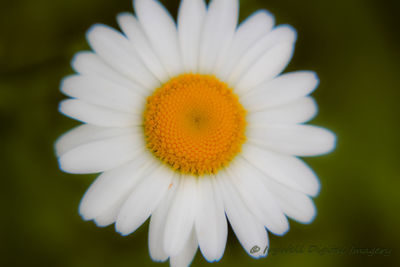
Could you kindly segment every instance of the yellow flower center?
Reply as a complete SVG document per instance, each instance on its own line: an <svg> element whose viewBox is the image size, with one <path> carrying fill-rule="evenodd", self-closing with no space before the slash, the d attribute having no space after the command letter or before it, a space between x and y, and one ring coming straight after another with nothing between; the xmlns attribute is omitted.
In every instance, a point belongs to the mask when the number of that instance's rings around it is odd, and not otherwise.
<svg viewBox="0 0 400 267"><path fill-rule="evenodd" d="M246 123L245 119L246 111L239 102L237 97L227 85L211 75L184 74L170 80L148 97L144 115L144 130L148 149L159 159L181 173L197 175L214 174L229 163L240 151L245 138L245 129Z"/></svg>

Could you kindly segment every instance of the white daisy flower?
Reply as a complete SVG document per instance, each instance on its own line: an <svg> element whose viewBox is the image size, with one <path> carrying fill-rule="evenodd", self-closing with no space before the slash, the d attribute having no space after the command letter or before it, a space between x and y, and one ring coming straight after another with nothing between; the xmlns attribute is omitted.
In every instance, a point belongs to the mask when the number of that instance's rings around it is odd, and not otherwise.
<svg viewBox="0 0 400 267"><path fill-rule="evenodd" d="M103 25L95 25L88 31L87 38L94 52L79 52L71 64L77 73L63 80L60 90L71 98L60 103L60 112L84 123L64 135L57 141L56 149L61 169L72 174L101 173L86 193L80 205L80 213L85 220L94 220L99 227L115 223L116 230L123 235L130 235L150 217L149 240L150 255L154 261L170 260L171 266L188 266L199 248L205 259L211 262L220 260L225 250L228 220L242 246L250 256L257 258L266 256L269 247L267 231L282 236L289 228L287 217L303 223L312 222L316 211L311 198L318 194L320 185L315 173L297 156L313 156L331 152L335 145L335 135L328 130L303 124L317 115L316 102L308 95L317 87L318 79L314 72L304 71L281 74L293 54L296 32L290 25L274 27L274 17L267 11L258 11L238 26L238 0L213 0L207 8L204 0L182 0L179 11L177 25L164 7L156 0L134 0L136 15L125 13L118 15L118 21L123 33Z"/></svg>

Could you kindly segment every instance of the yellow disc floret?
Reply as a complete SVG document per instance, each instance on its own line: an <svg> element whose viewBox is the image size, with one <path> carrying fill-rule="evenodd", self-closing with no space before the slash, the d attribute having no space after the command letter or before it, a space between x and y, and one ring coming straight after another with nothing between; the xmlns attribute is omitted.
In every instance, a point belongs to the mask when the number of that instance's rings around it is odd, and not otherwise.
<svg viewBox="0 0 400 267"><path fill-rule="evenodd" d="M184 74L170 80L148 97L144 115L144 131L148 149L159 159L181 173L197 175L214 174L229 163L240 151L245 138L245 129L246 123L245 119L246 111L239 102L237 97L227 85L211 75Z"/></svg>

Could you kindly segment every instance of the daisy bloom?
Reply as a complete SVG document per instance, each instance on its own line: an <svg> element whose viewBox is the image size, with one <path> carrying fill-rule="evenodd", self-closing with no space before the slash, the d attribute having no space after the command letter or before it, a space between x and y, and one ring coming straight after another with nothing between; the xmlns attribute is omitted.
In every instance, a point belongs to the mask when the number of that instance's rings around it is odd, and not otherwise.
<svg viewBox="0 0 400 267"><path fill-rule="evenodd" d="M303 71L281 74L293 54L296 31L289 25L274 26L274 17L264 9L255 13L238 26L238 0L212 0L207 7L204 0L182 0L176 24L166 9L156 0L134 0L135 15L123 12L117 18L122 33L105 25L94 25L86 34L93 51L79 52L71 63L77 74L64 78L60 90L72 99L61 101L60 112L84 123L60 137L56 144L56 150L61 170L78 174L101 173L83 197L79 210L84 220L93 220L99 227L115 223L116 230L123 235L130 235L150 217L149 238L150 257L156 261L170 260L171 266L189 266L198 248L209 262L221 260L226 246L228 220L242 246L251 257L260 258L268 253L268 232L281 236L289 230L288 217L302 223L308 223L313 220L316 211L311 198L318 194L320 185L316 175L298 156L313 156L331 152L335 145L335 135L324 128L304 124L317 114L316 102L308 95L319 85L315 72Z"/></svg>

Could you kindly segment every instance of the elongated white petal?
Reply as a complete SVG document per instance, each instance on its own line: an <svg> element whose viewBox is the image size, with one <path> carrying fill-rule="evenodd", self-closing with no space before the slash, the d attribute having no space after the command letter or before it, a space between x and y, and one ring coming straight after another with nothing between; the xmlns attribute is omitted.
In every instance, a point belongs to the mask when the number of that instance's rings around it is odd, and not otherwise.
<svg viewBox="0 0 400 267"><path fill-rule="evenodd" d="M167 255L174 256L178 255L183 249L189 237L194 224L195 212L197 208L197 198L196 177L190 176L182 176L175 197L173 201L165 224L164 243L164 248Z"/></svg>
<svg viewBox="0 0 400 267"><path fill-rule="evenodd" d="M125 163L131 160L141 152L144 145L141 141L142 137L134 134L127 134L129 135L118 136L100 140L93 141L79 146L68 151L60 156L59 159L60 168L66 172L73 173L94 173L109 170Z"/></svg>
<svg viewBox="0 0 400 267"><path fill-rule="evenodd" d="M256 12L244 21L238 28L235 34L230 48L226 60L221 63L218 67L217 65L216 73L222 80L226 80L228 76L238 61L249 48L255 43L259 40L271 30L274 24L274 18L272 14L265 10L261 10Z"/></svg>
<svg viewBox="0 0 400 267"><path fill-rule="evenodd" d="M303 97L287 104L286 104L271 108L262 109L262 110L252 109L245 105L246 109L249 113L246 119L249 125L253 127L266 126L274 123L293 124L304 123L312 119L317 114L318 110L317 105L315 101L312 97Z"/></svg>
<svg viewBox="0 0 400 267"><path fill-rule="evenodd" d="M146 101L145 97L128 88L112 82L106 79L99 77L77 75L73 75L66 78L64 78L61 87L61 91L71 97L77 98L89 103L113 109L124 112L132 112L138 109L144 109Z"/></svg>
<svg viewBox="0 0 400 267"><path fill-rule="evenodd" d="M249 69L274 47L279 44L284 43L294 43L296 39L296 32L293 27L286 25L282 25L274 29L274 30L267 34L248 49L248 50L240 59L237 63L235 67L230 74L228 81L230 85L235 86L245 73L247 73Z"/></svg>
<svg viewBox="0 0 400 267"><path fill-rule="evenodd" d="M196 235L194 229L193 229L188 241L179 255L170 257L170 266L173 267L185 267L190 266L190 265L194 258L196 254L198 246L198 241L197 243Z"/></svg>
<svg viewBox="0 0 400 267"><path fill-rule="evenodd" d="M211 73L217 65L219 61L223 61L226 57L234 35L238 18L238 7L239 5L238 0L213 0L210 4L205 18L200 47L199 70L201 74L207 74Z"/></svg>
<svg viewBox="0 0 400 267"><path fill-rule="evenodd" d="M274 197L270 193L263 183L264 175L253 166L249 165L246 161L240 158L237 158L231 167L227 170L231 179L231 181L235 186L248 208L269 231L278 235L282 235L288 231L289 227L288 221L279 206L275 201Z"/></svg>
<svg viewBox="0 0 400 267"><path fill-rule="evenodd" d="M105 127L118 127L137 126L142 124L142 118L141 114L126 113L87 103L80 100L73 99L69 99L61 102L59 108L60 112L74 119L87 123Z"/></svg>
<svg viewBox="0 0 400 267"><path fill-rule="evenodd" d="M115 30L107 26L101 25L94 25L89 30L87 34L87 38L91 46L108 64L121 73L149 89L157 88L160 84L145 66L128 40Z"/></svg>
<svg viewBox="0 0 400 267"><path fill-rule="evenodd" d="M253 165L260 169L264 173L278 182L282 184L311 196L316 196L318 193L320 188L320 184L314 172L301 160L295 157L279 154L278 153L261 149L253 145L247 143L243 145L242 152L243 157L249 161Z"/></svg>
<svg viewBox="0 0 400 267"><path fill-rule="evenodd" d="M165 253L163 243L164 245L164 241L165 223L170 209L171 203L175 195L176 189L178 187L179 181L177 175L175 175L168 189L167 193L151 216L149 230L149 249L151 258L155 261L166 261L169 256Z"/></svg>
<svg viewBox="0 0 400 267"><path fill-rule="evenodd" d="M154 164L144 150L143 153L131 161L121 166L101 174L89 188L85 194L80 204L79 211L81 215L85 220L89 220L100 217L106 213L110 213L114 210L116 210L115 215L117 215L120 207L127 198L137 183L142 179L151 171L150 167L154 168Z"/></svg>
<svg viewBox="0 0 400 267"><path fill-rule="evenodd" d="M284 74L274 79L259 86L248 93L241 96L241 100L244 105L251 107L254 109L262 109L276 107L281 105L290 103L311 93L315 90L318 85L318 77L314 72L308 71L300 71Z"/></svg>
<svg viewBox="0 0 400 267"><path fill-rule="evenodd" d="M308 125L293 125L271 124L271 125L264 127L249 128L247 135L249 142L264 148L269 149L286 154L300 156L314 156L329 153L334 149L336 140L335 135L330 131L324 128Z"/></svg>
<svg viewBox="0 0 400 267"><path fill-rule="evenodd" d="M227 238L227 224L222 200L218 188L214 185L212 180L216 179L218 178L214 177L203 177L198 180L198 202L195 223L196 232L199 243L200 250L206 259L211 262L214 261L218 261L222 256L224 252Z"/></svg>
<svg viewBox="0 0 400 267"><path fill-rule="evenodd" d="M271 193L275 198L275 199L278 204L282 209L287 216L293 219L302 223L310 223L314 218L316 214L316 210L315 206L309 196L305 194L290 188L274 181L274 179L269 178L263 180Z"/></svg>
<svg viewBox="0 0 400 267"><path fill-rule="evenodd" d="M156 208L167 192L172 180L173 172L165 166L161 165L138 184L123 205L119 214L118 215L116 223L116 230L123 235L127 235L133 232L141 225L142 225Z"/></svg>
<svg viewBox="0 0 400 267"><path fill-rule="evenodd" d="M92 52L84 51L76 54L72 62L72 66L76 72L93 77L98 77L109 80L111 82L123 86L143 95L147 95L149 90L123 75L115 70L96 54Z"/></svg>
<svg viewBox="0 0 400 267"><path fill-rule="evenodd" d="M116 71L109 65L98 55L91 51L82 51L75 54L71 64L74 70L79 73L94 76L101 77L105 77L109 79L114 82L119 82L121 81L126 83L124 84L129 84L130 80Z"/></svg>
<svg viewBox="0 0 400 267"><path fill-rule="evenodd" d="M175 23L173 19L166 9L157 1L153 0L134 0L134 5L136 13L142 27L154 50L168 73L172 77L182 73L183 67L179 49L179 45L177 31Z"/></svg>
<svg viewBox="0 0 400 267"><path fill-rule="evenodd" d="M196 73L198 71L199 51L199 45L201 41L201 35L203 27L203 24L206 13L206 5L204 0L183 0L181 3L178 16L178 32L180 44L182 59L185 71L190 72Z"/></svg>
<svg viewBox="0 0 400 267"><path fill-rule="evenodd" d="M139 129L129 128L118 128L100 127L92 125L87 124L83 124L76 127L64 134L57 140L55 145L57 157L72 149L84 144L94 141L108 138L112 137L137 133Z"/></svg>
<svg viewBox="0 0 400 267"><path fill-rule="evenodd" d="M267 232L263 225L249 210L240 197L237 191L231 183L225 173L221 172L218 176L218 181L219 189L223 196L225 211L233 230L242 246L249 255L255 258L265 257L267 252L265 249L269 245Z"/></svg>
<svg viewBox="0 0 400 267"><path fill-rule="evenodd" d="M251 90L265 81L269 81L281 73L288 64L293 54L294 50L294 44L290 42L285 42L275 46L269 50L263 55L245 72L236 85L237 92L245 92Z"/></svg>
<svg viewBox="0 0 400 267"><path fill-rule="evenodd" d="M121 28L127 37L132 43L135 49L142 60L149 70L158 78L161 83L168 81L169 77L167 72L161 63L160 59L157 56L152 48L150 43L147 38L140 24L137 20L132 14L128 13L121 13L117 18L119 24Z"/></svg>

